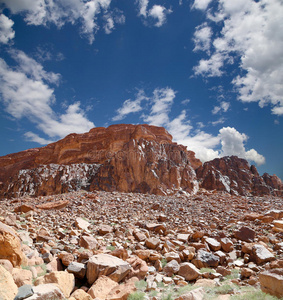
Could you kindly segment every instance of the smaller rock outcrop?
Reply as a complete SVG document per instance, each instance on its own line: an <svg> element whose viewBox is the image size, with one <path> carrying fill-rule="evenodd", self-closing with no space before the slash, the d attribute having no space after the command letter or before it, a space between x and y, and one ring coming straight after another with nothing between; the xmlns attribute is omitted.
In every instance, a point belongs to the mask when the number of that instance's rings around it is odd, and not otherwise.
<svg viewBox="0 0 283 300"><path fill-rule="evenodd" d="M227 156L222 158L217 158L211 161L206 162L196 170L197 175L201 187L208 190L212 190L225 191L232 194L239 195L266 195L283 196L283 184L279 178L275 175L272 176L266 173L261 178L255 166L249 166L249 163L245 159L239 158L236 156Z"/></svg>

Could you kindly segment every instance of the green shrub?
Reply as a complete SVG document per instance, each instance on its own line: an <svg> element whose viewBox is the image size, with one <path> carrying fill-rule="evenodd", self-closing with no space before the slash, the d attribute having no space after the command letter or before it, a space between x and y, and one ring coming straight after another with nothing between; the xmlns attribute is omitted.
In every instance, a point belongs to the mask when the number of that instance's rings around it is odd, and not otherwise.
<svg viewBox="0 0 283 300"><path fill-rule="evenodd" d="M115 246L110 245L106 247L107 250L114 251L116 249Z"/></svg>
<svg viewBox="0 0 283 300"><path fill-rule="evenodd" d="M162 268L164 268L166 266L167 262L168 261L164 258L162 258L161 261Z"/></svg>
<svg viewBox="0 0 283 300"><path fill-rule="evenodd" d="M200 271L200 273L203 273L201 274L206 273L213 273L217 272L213 269L209 268L201 268Z"/></svg>
<svg viewBox="0 0 283 300"><path fill-rule="evenodd" d="M141 300L145 299L145 295L146 295L145 293L140 291L135 291L137 292L134 292L128 296L127 300Z"/></svg>
<svg viewBox="0 0 283 300"><path fill-rule="evenodd" d="M278 298L274 296L272 296L261 291L262 290L257 290L253 288L253 290L252 291L244 292L241 294L237 295L233 295L231 298L231 300L247 300L245 299L252 300L278 300Z"/></svg>
<svg viewBox="0 0 283 300"><path fill-rule="evenodd" d="M135 283L136 288L140 291L144 291L143 292L146 290L147 286L147 282L145 280L141 280L136 282Z"/></svg>

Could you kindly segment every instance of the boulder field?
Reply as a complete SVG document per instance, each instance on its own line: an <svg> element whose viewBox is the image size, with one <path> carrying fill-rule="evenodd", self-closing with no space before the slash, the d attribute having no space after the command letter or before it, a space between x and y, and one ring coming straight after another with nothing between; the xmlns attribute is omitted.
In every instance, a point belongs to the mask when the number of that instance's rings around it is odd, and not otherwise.
<svg viewBox="0 0 283 300"><path fill-rule="evenodd" d="M148 299L152 300L167 299L249 299L252 294L263 300L263 293L269 293L269 299L283 298L283 210L281 197L267 196L242 196L232 195L226 192L208 191L203 189L192 195L181 193L169 196L147 195L139 193L95 192L80 191L58 195L33 197L5 198L0 201L0 299L7 300L32 299L105 300Z"/></svg>

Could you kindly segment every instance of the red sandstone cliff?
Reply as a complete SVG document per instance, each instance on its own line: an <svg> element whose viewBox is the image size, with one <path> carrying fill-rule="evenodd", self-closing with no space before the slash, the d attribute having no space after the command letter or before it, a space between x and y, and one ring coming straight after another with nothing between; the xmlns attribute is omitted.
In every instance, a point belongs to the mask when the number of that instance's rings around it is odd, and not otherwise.
<svg viewBox="0 0 283 300"><path fill-rule="evenodd" d="M122 125L111 125L107 128L95 128L84 134L71 134L59 141L40 148L36 148L5 156L0 158L0 181L3 182L0 193L1 197L11 197L24 194L41 195L66 192L80 187L90 190L101 190L111 191L116 190L126 192L136 192L162 194L173 193L181 189L191 192L197 189L198 185L194 169L200 166L201 162L195 157L193 152L187 151L185 147L172 142L172 137L164 128L146 125Z"/></svg>
<svg viewBox="0 0 283 300"><path fill-rule="evenodd" d="M226 157L214 160L203 164L197 159L192 151L188 151L186 147L172 142L172 137L164 128L147 125L122 125L113 125L106 128L101 127L92 129L87 133L81 134L71 134L59 141L40 148L32 149L0 157L0 197L12 197L24 195L45 195L62 193L78 189L130 192L152 193L157 194L171 194L181 190L191 193L197 191L199 187L211 190L222 190L234 194L248 195L252 194L257 195L270 194L283 196L283 186L281 181L278 177L265 174L261 177L254 166L250 167L246 160L235 157Z"/></svg>

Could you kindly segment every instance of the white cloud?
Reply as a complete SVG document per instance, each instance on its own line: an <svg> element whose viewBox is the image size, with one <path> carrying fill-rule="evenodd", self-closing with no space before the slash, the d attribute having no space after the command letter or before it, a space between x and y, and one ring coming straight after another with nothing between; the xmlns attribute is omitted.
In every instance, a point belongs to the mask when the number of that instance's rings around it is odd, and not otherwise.
<svg viewBox="0 0 283 300"><path fill-rule="evenodd" d="M209 77L220 76L224 73L221 69L224 65L225 60L227 59L227 55L223 55L222 53L215 53L208 59L202 59L200 60L198 65L193 68L194 71L196 75L208 76Z"/></svg>
<svg viewBox="0 0 283 300"><path fill-rule="evenodd" d="M260 107L270 104L272 107L272 114L282 115L283 99L283 24L282 20L283 10L283 2L280 0L241 0L237 1L231 0L218 0L218 9L214 12L210 9L207 13L207 19L211 22L217 22L217 26L213 26L215 39L213 41L213 45L214 49L207 59L202 58L199 63L194 69L195 75L210 76L221 76L226 65L238 63L239 73L232 81L238 93L239 99L244 102L258 102ZM239 58L233 61L233 57ZM199 29L197 26L196 33ZM196 40L196 48L198 44Z"/></svg>
<svg viewBox="0 0 283 300"><path fill-rule="evenodd" d="M117 110L117 115L111 120L120 120L131 113L140 113L140 117L143 121L153 125L165 127L173 137L175 142L185 145L190 150L194 151L197 157L203 162L219 157L230 155L235 155L248 160L253 161L259 165L265 163L265 158L254 149L246 150L245 144L249 138L243 133L238 132L235 128L227 127L221 128L216 136L199 129L195 130L187 115L186 110L182 110L177 117L171 118L170 115L177 92L168 87L166 88L158 88L154 90L152 97L146 97L144 91L140 91L140 97L137 96L135 100L128 99L123 103L122 107ZM229 102L222 101L220 104L220 110L225 111L229 110ZM222 118L216 121L214 125L225 122ZM203 128L204 124L200 122L196 124L199 128Z"/></svg>
<svg viewBox="0 0 283 300"><path fill-rule="evenodd" d="M112 33L112 32L115 28L115 23L120 24L124 24L125 22L125 17L121 11L117 9L116 9L112 11L114 12L109 12L109 13L104 15L104 19L106 22L106 24L104 26L105 33L108 34Z"/></svg>
<svg viewBox="0 0 283 300"><path fill-rule="evenodd" d="M182 138L184 136L189 136L190 134L190 132L193 128L190 123L191 122L187 120L186 112L187 111L183 110L180 115L171 121L167 124L167 129L174 138L174 139L178 140ZM162 125L165 126L165 125L166 124Z"/></svg>
<svg viewBox="0 0 283 300"><path fill-rule="evenodd" d="M38 124L38 128L42 130L46 134L51 137L64 137L70 133L83 133L88 131L95 126L91 121L90 122L87 118L84 111L80 107L80 102L76 102L76 103L69 105L66 110L66 113L61 115L56 118L51 118L48 116L43 116L42 119L43 122Z"/></svg>
<svg viewBox="0 0 283 300"><path fill-rule="evenodd" d="M58 85L60 80L60 74L51 72L47 72L44 70L42 65L37 62L33 59L27 56L23 51L15 50L11 50L10 52L14 60L18 62L18 70L25 74L27 76L37 81L40 81L44 79L45 81Z"/></svg>
<svg viewBox="0 0 283 300"><path fill-rule="evenodd" d="M23 14L25 22L29 25L41 25L46 26L49 24L54 24L59 28L63 26L67 23L75 24L76 23L81 23L80 31L82 35L88 38L89 42L93 43L95 34L100 28L98 21L98 16L101 15L102 17L108 14L111 2L111 0L62 0L58 1L52 0L44 1L46 0L2 0L2 3L14 14ZM115 26L111 27L111 19L107 18L108 26L106 23L106 32L112 31ZM121 24L117 20L116 24Z"/></svg>
<svg viewBox="0 0 283 300"><path fill-rule="evenodd" d="M199 50L204 51L210 53L211 40L212 34L212 29L206 24L208 23L203 23L203 24L196 27L196 32L195 30L193 40L195 44L193 51L197 51Z"/></svg>
<svg viewBox="0 0 283 300"><path fill-rule="evenodd" d="M195 0L193 6L193 8L202 10L206 10L208 6L212 0Z"/></svg>
<svg viewBox="0 0 283 300"><path fill-rule="evenodd" d="M181 104L186 105L189 103L190 103L190 99L186 99L182 101Z"/></svg>
<svg viewBox="0 0 283 300"><path fill-rule="evenodd" d="M129 99L125 100L122 106L122 107L117 110L117 115L112 118L113 121L119 121L123 119L129 114L138 112L142 110L141 102L148 99L145 95L143 90L139 90L136 96L136 99L134 100Z"/></svg>
<svg viewBox="0 0 283 300"><path fill-rule="evenodd" d="M95 125L87 119L84 110L81 109L79 102L69 105L66 110L66 114L58 115L53 111L52 106L55 102L54 89L49 86L46 82L52 83L56 83L60 75L47 72L36 61L26 56L23 52L15 51L12 54L19 64L17 68L10 68L3 59L0 59L0 92L4 106L7 112L16 119L26 118L33 123L45 134L51 138L61 138L72 132L81 133L87 131ZM29 132L25 136L30 140L43 143L44 139L33 133Z"/></svg>
<svg viewBox="0 0 283 300"><path fill-rule="evenodd" d="M38 46L36 49L34 56L36 57L38 61L42 62L54 60L57 61L61 61L65 59L63 53L55 51L53 46L49 45L44 45L46 46Z"/></svg>
<svg viewBox="0 0 283 300"><path fill-rule="evenodd" d="M170 112L175 96L175 92L173 89L166 87L168 88L156 89L154 90L152 99L151 100L152 105L150 110L150 114L145 116L143 116L143 120L148 123L154 125L158 126L162 126L167 123L168 123L169 119L168 114Z"/></svg>
<svg viewBox="0 0 283 300"><path fill-rule="evenodd" d="M143 17L144 20L148 20L148 18L157 19L157 20L153 26L160 27L166 23L166 16L171 13L172 13L172 10L160 5L153 5L149 10L148 7L149 1L147 0L137 0L135 4L138 4L139 11L138 15L142 17ZM149 22L145 22L146 26L147 25L151 24Z"/></svg>
<svg viewBox="0 0 283 300"><path fill-rule="evenodd" d="M245 149L245 142L247 141L248 137L244 134L239 133L235 128L227 127L225 127L221 129L220 128L219 135L221 142L222 148L221 152L221 156L226 156L235 155L255 162L259 165L265 163L265 159L262 155L258 154L256 150L252 149L247 151Z"/></svg>
<svg viewBox="0 0 283 300"><path fill-rule="evenodd" d="M147 16L147 9L149 1L150 0L137 0L136 3L138 4L139 8L139 15L145 17Z"/></svg>
<svg viewBox="0 0 283 300"><path fill-rule="evenodd" d="M221 112L227 112L230 106L230 103L225 101L222 101L219 106L214 106L213 110L212 111L213 114L217 114Z"/></svg>
<svg viewBox="0 0 283 300"><path fill-rule="evenodd" d="M208 122L214 126L216 126L216 125L225 123L226 119L222 117L222 118L217 119L219 120Z"/></svg>
<svg viewBox="0 0 283 300"><path fill-rule="evenodd" d="M159 27L161 27L166 21L166 15L172 12L172 11L167 9L163 6L159 5L154 5L150 10L148 14L149 16L158 20L155 24L154 26Z"/></svg>
<svg viewBox="0 0 283 300"><path fill-rule="evenodd" d="M3 14L1 14L0 17L0 43L6 44L15 37L15 33L13 29L12 28L14 24L14 22Z"/></svg>
<svg viewBox="0 0 283 300"><path fill-rule="evenodd" d="M250 161L254 161L257 165L260 165L265 164L265 157L257 152L256 150L252 149L247 151L246 150L245 157L246 159Z"/></svg>
<svg viewBox="0 0 283 300"><path fill-rule="evenodd" d="M24 135L26 139L26 140L31 141L37 143L41 145L44 145L54 142L54 140L47 139L43 138L38 135L34 133L29 131L30 132L26 132Z"/></svg>

